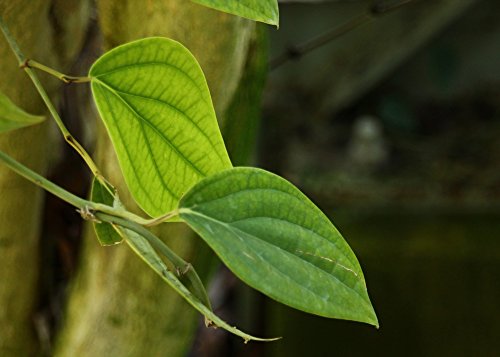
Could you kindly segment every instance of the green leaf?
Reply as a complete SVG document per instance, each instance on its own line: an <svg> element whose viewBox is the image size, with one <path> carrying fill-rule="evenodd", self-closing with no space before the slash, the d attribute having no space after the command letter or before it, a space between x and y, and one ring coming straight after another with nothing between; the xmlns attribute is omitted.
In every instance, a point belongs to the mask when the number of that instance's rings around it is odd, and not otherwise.
<svg viewBox="0 0 500 357"><path fill-rule="evenodd" d="M193 2L212 8L249 19L262 22L273 25L279 26L279 17L278 0L192 0Z"/></svg>
<svg viewBox="0 0 500 357"><path fill-rule="evenodd" d="M113 245L121 243L123 239L120 235L111 224L104 222L93 222L94 229L99 242L102 246L106 246ZM91 193L91 199L93 202L105 204L111 206L113 206L115 202L115 198L101 182L95 178L94 179L92 184Z"/></svg>
<svg viewBox="0 0 500 357"><path fill-rule="evenodd" d="M151 216L158 216L176 208L180 197L199 180L227 168L232 167L220 133L206 80L196 60L188 50L176 41L163 38L147 38L120 46L106 53L96 61L90 70L92 92L98 109L114 145L125 180L133 196L141 208Z"/></svg>
<svg viewBox="0 0 500 357"><path fill-rule="evenodd" d="M29 114L15 105L8 97L1 93L0 94L0 133L40 123L45 119L43 116L37 116Z"/></svg>
<svg viewBox="0 0 500 357"><path fill-rule="evenodd" d="M206 319L217 326L222 328L236 335L241 337L246 341L252 340L261 341L271 341L276 339L264 339L255 337L247 334L229 325L212 312L210 308L205 305L182 284L173 272L170 271L145 238L130 230L122 228L124 234L124 238L131 248L166 282L190 304L197 310L204 315Z"/></svg>
<svg viewBox="0 0 500 357"><path fill-rule="evenodd" d="M180 201L180 215L209 245L238 277L249 285L278 301L298 309L321 316L359 321L378 326L378 321L368 296L363 274L354 253L328 218L302 193L288 181L264 170L253 168L236 168L221 172L198 183Z"/></svg>

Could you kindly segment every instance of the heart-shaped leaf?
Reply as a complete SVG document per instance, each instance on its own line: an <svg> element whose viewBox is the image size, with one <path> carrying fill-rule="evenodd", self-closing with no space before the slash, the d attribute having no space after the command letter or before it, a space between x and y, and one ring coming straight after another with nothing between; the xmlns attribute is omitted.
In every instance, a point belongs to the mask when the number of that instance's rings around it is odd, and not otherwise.
<svg viewBox="0 0 500 357"><path fill-rule="evenodd" d="M211 8L253 20L258 21L277 26L279 25L279 17L278 0L191 0L195 2Z"/></svg>
<svg viewBox="0 0 500 357"><path fill-rule="evenodd" d="M363 274L354 253L331 222L310 200L288 181L264 170L253 168L236 168L221 172L198 183L180 201L180 215L211 247L228 267L244 282L276 300L298 309L321 316L366 322L378 326L377 318L369 299Z"/></svg>
<svg viewBox="0 0 500 357"><path fill-rule="evenodd" d="M15 105L8 97L1 93L0 94L0 133L15 129L40 123L44 120L44 116L38 116L29 114Z"/></svg>
<svg viewBox="0 0 500 357"><path fill-rule="evenodd" d="M262 341L271 341L276 339L264 339L255 337L247 334L229 325L219 317L213 313L209 306L206 306L181 283L174 273L169 270L145 238L131 230L120 228L123 231L125 240L134 251L166 282L186 300L190 304L198 311L205 316L206 320L236 335L241 337L247 341L251 340Z"/></svg>
<svg viewBox="0 0 500 357"><path fill-rule="evenodd" d="M108 52L98 59L90 69L91 86L95 102L113 143L126 182L133 196L141 208L151 216L158 216L174 209L182 195L197 182L205 177L232 166L227 153L220 133L206 80L196 60L188 50L176 41L164 38L147 38L120 46Z"/></svg>
<svg viewBox="0 0 500 357"><path fill-rule="evenodd" d="M121 243L123 239L120 235L110 223L102 222L93 222L94 229L99 242L102 246L106 246L113 245ZM109 191L98 179L94 178L92 183L91 194L91 199L93 202L105 204L110 206L114 206L115 198Z"/></svg>

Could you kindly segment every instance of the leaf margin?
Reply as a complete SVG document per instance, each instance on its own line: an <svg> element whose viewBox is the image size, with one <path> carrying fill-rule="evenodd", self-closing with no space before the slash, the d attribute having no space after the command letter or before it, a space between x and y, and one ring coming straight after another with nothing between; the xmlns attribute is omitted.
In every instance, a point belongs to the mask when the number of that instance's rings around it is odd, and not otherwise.
<svg viewBox="0 0 500 357"><path fill-rule="evenodd" d="M15 104L8 96L0 92L0 133L6 132L41 123L46 119L45 116L39 115L35 115L28 113Z"/></svg>
<svg viewBox="0 0 500 357"><path fill-rule="evenodd" d="M94 62L89 71L92 92L95 103L118 157L119 164L127 185L134 199L141 208L149 215L153 217L161 215L174 209L177 205L183 193L189 190L189 188L201 179L214 173L209 171L227 169L233 167L219 128L215 111L212 101L210 91L203 71L194 55L182 44L174 40L168 38L155 36L144 38L126 43L118 46L103 54ZM185 188L184 192L175 192L168 190L173 202L169 205L160 210L161 203L153 202L154 198L147 204L143 196L153 197L155 193L146 191L149 185L139 184L140 179L135 178L136 183L129 177L132 175L124 173L127 167L133 171L136 177L137 173L133 167L135 165L129 157L128 163L123 157L124 153L118 155L119 147L125 147L126 142L122 138L115 138L111 133L111 125L103 114L106 110L102 109L103 103L96 96L96 87L99 86L100 90L108 86L98 77L104 74L95 72L99 64L120 51L142 45L156 44L160 42L182 52L190 62L200 80L196 85L200 87L201 97L199 99L204 101L207 106L207 115L212 122L210 125L211 134L216 136L213 139L215 144L210 140L213 150L214 154L220 159L219 166L210 165L208 173L200 172L201 177L190 186ZM195 135L202 135L208 138L207 133L199 128ZM154 165L157 165L153 151L150 151L150 156ZM159 170L156 177L162 177L167 175L160 175ZM151 182L151 180L141 176L143 180ZM112 92L108 87L107 91ZM194 82L193 78L188 78ZM143 194L138 192L143 190ZM163 182L163 178L159 179Z"/></svg>
<svg viewBox="0 0 500 357"><path fill-rule="evenodd" d="M227 266L231 270L243 281L249 285L278 301L287 305L306 312L321 316L363 322L373 325L378 328L378 319L369 298L366 288L366 283L361 268L357 259L352 250L333 224L329 219L312 201L290 182L279 176L262 169L243 167L231 168L201 181L183 196L179 206L179 214L190 227L197 232ZM225 248L217 248L215 243L211 242L209 238L205 237L206 232L199 223L194 222L193 215L202 215L194 209L199 203L194 203L192 207L185 207L185 199L189 200L190 195L194 195L199 187L207 186L219 177L223 177L228 172L235 172L238 170L252 170L266 174L288 185L292 188L307 201L307 204L311 205L316 209L318 214L322 215L334 229L352 254L359 269L357 272L352 271L363 285L364 289L365 297L359 295L364 307L358 317L355 313L356 318L339 315L326 314L315 310L309 307L303 308L293 305L279 297L270 295L255 283L255 281L250 281L249 276L235 270L230 259L224 256L222 252ZM231 210L237 210L242 208L233 206ZM223 197L219 198L215 197L213 201L225 198ZM221 222L209 217L212 220L220 224ZM207 230L212 231L215 227L213 226ZM232 206L227 202L224 203L228 206ZM239 237L242 241L246 237ZM240 255L243 251L237 251ZM356 294L358 294L355 290L351 290ZM283 297L285 292L281 292ZM225 244L220 243L221 247ZM223 234L219 232L219 236Z"/></svg>
<svg viewBox="0 0 500 357"><path fill-rule="evenodd" d="M230 325L214 313L211 308L206 306L192 293L180 281L166 266L147 240L138 234L125 228L118 228L122 231L126 232L123 236L125 241L134 252L142 260L165 282L172 288L187 302L206 318L207 325L214 325L242 338L245 342L252 341L271 342L281 338L262 338L253 336L242 331ZM141 251L141 246L146 248L146 251ZM148 255L152 257L151 259L146 258ZM147 252L149 254L143 254Z"/></svg>
<svg viewBox="0 0 500 357"><path fill-rule="evenodd" d="M245 5L241 5L241 0L229 0L229 5L211 0L190 0L197 4L223 12L249 19L255 21L257 21L276 26L279 29L279 9L277 0L263 0L271 3L271 10L272 14L264 14L249 7ZM245 7L250 8L251 12L255 12L252 14L247 14L236 9L236 5L231 6L231 3L234 3L238 1L240 5Z"/></svg>

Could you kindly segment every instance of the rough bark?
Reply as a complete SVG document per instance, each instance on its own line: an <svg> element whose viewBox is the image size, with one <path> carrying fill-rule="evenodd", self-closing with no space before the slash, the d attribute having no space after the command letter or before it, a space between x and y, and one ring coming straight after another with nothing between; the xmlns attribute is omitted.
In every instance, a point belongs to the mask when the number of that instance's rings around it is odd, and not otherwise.
<svg viewBox="0 0 500 357"><path fill-rule="evenodd" d="M0 356L29 356L35 354L38 348L36 336L33 325L33 316L36 303L39 266L39 232L43 193L33 185L4 166L0 165L0 316ZM60 46L56 47L51 4L49 1L36 0L22 0L16 1L0 0L0 13L26 55L55 67L65 68L81 43L83 22L73 28L71 46L66 46L67 41L61 39ZM55 145L49 122L40 125L7 133L0 135L0 149L40 173L45 173L54 154ZM2 76L0 83L0 91L7 95L19 106L32 113L45 113L44 105L25 74L19 68L16 60L2 36L0 40L0 72ZM61 85L57 82L43 78L52 97ZM87 2L68 1L67 3L75 5L73 11L84 19L82 4ZM64 54L64 59L60 59L57 54Z"/></svg>
<svg viewBox="0 0 500 357"><path fill-rule="evenodd" d="M88 227L81 260L81 267L70 295L66 319L56 351L56 356L176 356L185 354L192 339L199 315L124 245L103 248L98 245L91 228ZM102 0L98 2L98 9L105 47L109 48L131 40L148 36L167 36L182 42L198 59L206 75L218 113L224 112L236 88L243 67L248 39L253 25L245 20L201 7L184 0L136 2L128 1ZM207 258L207 248L191 235L183 224L169 224L156 231L172 248L187 260L193 262L198 272L205 276L211 260ZM134 206L126 189L111 145L102 125L98 125L98 144L96 158L103 171L118 188L128 207Z"/></svg>

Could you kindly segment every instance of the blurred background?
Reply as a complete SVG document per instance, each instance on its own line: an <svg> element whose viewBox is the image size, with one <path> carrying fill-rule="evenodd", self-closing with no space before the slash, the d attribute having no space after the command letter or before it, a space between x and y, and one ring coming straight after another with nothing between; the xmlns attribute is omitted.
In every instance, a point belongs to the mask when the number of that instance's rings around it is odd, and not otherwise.
<svg viewBox="0 0 500 357"><path fill-rule="evenodd" d="M301 188L333 221L357 254L365 273L370 294L381 323L379 330L356 323L314 317L283 306L239 286L237 303L246 314L240 317L253 332L257 329L267 336L285 336L279 342L230 350L225 355L264 356L495 356L500 348L500 180L500 4L494 0L478 1L416 1L364 19L373 1L285 1L280 4L281 25L279 30L269 29L271 67L263 97L263 109L258 138L257 165L285 176ZM384 2L389 6L403 2Z"/></svg>
<svg viewBox="0 0 500 357"><path fill-rule="evenodd" d="M280 0L280 30L210 10L185 0L15 0L0 0L0 12L25 50L36 59L70 74L83 75L102 51L134 39L152 35L169 36L182 42L193 52L205 71L228 150L235 165L256 165L281 175L296 185L329 216L356 253L365 274L369 293L380 322L380 329L358 323L320 318L288 308L245 286L217 262L205 245L178 223L155 232L194 266L208 283L215 312L232 324L256 336L284 336L277 343L245 343L221 330L206 329L200 316L123 245L103 248L72 208L50 196L44 196L28 183L0 168L0 356L136 356L243 357L266 356L497 356L500 349L500 19L500 1L496 0ZM58 134L49 123L0 137L0 148L80 196L87 195L90 177L77 156L57 139ZM94 153L97 162L133 209L106 132L98 120L86 86L67 86L41 75L70 130ZM0 88L16 103L32 113L43 113L43 106L2 40L0 44Z"/></svg>

